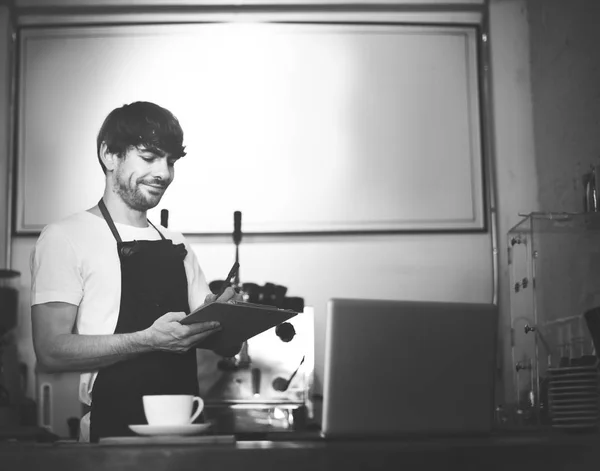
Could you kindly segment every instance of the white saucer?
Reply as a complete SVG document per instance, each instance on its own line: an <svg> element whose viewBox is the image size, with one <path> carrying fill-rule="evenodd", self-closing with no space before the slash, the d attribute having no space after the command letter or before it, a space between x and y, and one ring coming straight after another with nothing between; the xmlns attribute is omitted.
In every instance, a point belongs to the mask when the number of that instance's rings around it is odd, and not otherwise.
<svg viewBox="0 0 600 471"><path fill-rule="evenodd" d="M136 433L141 435L152 436L181 435L194 435L199 434L205 431L210 427L211 423L205 423L201 424L168 425L151 425L145 424L133 425L129 425L129 428Z"/></svg>

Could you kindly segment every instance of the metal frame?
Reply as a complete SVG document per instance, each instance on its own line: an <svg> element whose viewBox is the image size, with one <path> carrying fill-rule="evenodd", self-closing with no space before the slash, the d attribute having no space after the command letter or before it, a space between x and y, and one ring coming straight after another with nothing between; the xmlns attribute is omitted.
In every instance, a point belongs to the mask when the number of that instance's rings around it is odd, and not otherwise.
<svg viewBox="0 0 600 471"><path fill-rule="evenodd" d="M9 17L8 26L10 29L10 41L8 53L9 64L8 69L10 85L9 86L9 96L8 101L9 107L7 111L8 121L8 130L7 135L9 139L8 147L7 166L7 174L5 182L7 186L7 204L5 233L6 235L5 239L6 243L5 250L5 263L7 268L11 268L12 264L12 241L14 217L14 202L15 190L14 186L16 173L16 163L15 138L16 128L15 121L16 107L17 63L16 24L15 9L9 7Z"/></svg>
<svg viewBox="0 0 600 471"><path fill-rule="evenodd" d="M489 229L492 240L493 289L493 296L492 303L498 306L499 300L498 288L499 282L498 224L496 176L494 135L493 130L494 126L492 98L492 81L489 37L489 19L487 13L482 20L480 42L481 82L480 86L481 94L480 100L482 125L483 161L485 174L484 179L484 185L486 189Z"/></svg>

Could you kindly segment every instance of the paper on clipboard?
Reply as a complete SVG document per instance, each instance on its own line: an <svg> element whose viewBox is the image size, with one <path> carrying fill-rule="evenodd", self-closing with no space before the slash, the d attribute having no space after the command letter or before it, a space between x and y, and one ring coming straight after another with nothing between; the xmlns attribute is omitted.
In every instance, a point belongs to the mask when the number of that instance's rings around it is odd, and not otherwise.
<svg viewBox="0 0 600 471"><path fill-rule="evenodd" d="M245 341L269 329L282 323L298 314L296 311L281 309L271 306L240 302L227 303L213 302L202 306L182 320L181 324L187 325L195 323L211 321L218 321L222 329L200 342L196 347L210 349L221 349L238 346Z"/></svg>

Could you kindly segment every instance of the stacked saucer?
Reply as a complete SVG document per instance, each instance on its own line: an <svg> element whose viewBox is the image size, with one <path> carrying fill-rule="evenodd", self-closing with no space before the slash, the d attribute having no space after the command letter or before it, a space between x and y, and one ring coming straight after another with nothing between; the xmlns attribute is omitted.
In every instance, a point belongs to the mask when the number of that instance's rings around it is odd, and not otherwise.
<svg viewBox="0 0 600 471"><path fill-rule="evenodd" d="M582 430L596 428L599 423L600 414L599 399L599 373L597 365L588 366L548 368L548 391L549 411L552 427L558 429Z"/></svg>

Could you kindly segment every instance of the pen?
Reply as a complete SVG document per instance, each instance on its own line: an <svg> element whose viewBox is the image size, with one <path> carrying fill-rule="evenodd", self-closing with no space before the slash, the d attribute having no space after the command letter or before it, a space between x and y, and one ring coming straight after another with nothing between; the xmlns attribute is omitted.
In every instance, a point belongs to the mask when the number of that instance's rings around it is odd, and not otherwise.
<svg viewBox="0 0 600 471"><path fill-rule="evenodd" d="M236 274L239 268L239 263L235 262L232 267L229 273L223 283L215 299L215 301L222 295L228 286L230 286L231 280Z"/></svg>

